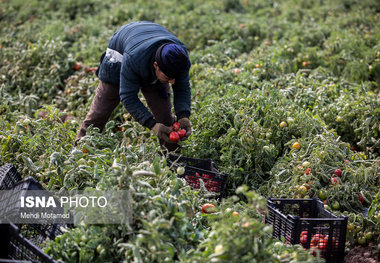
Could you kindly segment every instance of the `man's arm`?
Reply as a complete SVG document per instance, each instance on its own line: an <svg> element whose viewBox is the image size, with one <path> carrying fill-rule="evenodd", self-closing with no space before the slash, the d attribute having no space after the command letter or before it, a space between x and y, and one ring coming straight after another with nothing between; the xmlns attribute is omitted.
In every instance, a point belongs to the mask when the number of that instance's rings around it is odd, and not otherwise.
<svg viewBox="0 0 380 263"><path fill-rule="evenodd" d="M175 84L172 86L174 95L174 105L175 113L178 119L185 118L183 117L189 118L189 117L191 113L191 94L190 83L189 74L187 73L182 76L183 77L178 78L175 80Z"/></svg>
<svg viewBox="0 0 380 263"><path fill-rule="evenodd" d="M134 66L128 54L124 54L121 68L120 81L120 99L122 103L126 109L132 116L135 120L145 127L152 128L156 123L153 116L150 112L140 100L138 97L139 87L140 87L138 75L133 70Z"/></svg>

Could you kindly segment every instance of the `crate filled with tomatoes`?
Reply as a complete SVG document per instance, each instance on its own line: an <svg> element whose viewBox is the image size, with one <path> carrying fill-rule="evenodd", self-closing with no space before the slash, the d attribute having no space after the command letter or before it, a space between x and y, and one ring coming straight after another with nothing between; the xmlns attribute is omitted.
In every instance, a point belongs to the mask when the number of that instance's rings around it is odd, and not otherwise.
<svg viewBox="0 0 380 263"><path fill-rule="evenodd" d="M326 210L323 203L318 198L306 199L291 199L269 198L267 199L269 214L266 218L265 222L273 226L273 237L285 240L286 243L302 245L306 249L310 249L310 253L314 255L318 254L328 262L343 262L345 249L346 235L348 217L343 216L338 217Z"/></svg>
<svg viewBox="0 0 380 263"><path fill-rule="evenodd" d="M216 193L218 198L221 198L225 196L226 188L226 183L228 176L227 174L223 174L218 171L215 164L212 160L208 159L203 159L193 158L175 155L168 155L168 162L172 169L177 173L180 178L184 178L189 185L194 189L200 189L204 186L205 189L209 192Z"/></svg>

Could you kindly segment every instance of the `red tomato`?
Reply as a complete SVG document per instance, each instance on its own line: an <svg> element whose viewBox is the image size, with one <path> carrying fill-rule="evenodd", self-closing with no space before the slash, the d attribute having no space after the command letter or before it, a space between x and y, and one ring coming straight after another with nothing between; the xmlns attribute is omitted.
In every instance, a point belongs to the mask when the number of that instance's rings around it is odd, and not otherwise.
<svg viewBox="0 0 380 263"><path fill-rule="evenodd" d="M325 238L324 237L322 234L316 234L312 237L311 242L311 246L317 247L318 243Z"/></svg>
<svg viewBox="0 0 380 263"><path fill-rule="evenodd" d="M80 70L82 66L80 63L75 63L73 69L76 71Z"/></svg>
<svg viewBox="0 0 380 263"><path fill-rule="evenodd" d="M331 182L333 185L337 185L338 184L338 180L337 177L333 177L332 179L331 177Z"/></svg>
<svg viewBox="0 0 380 263"><path fill-rule="evenodd" d="M323 239L321 242L320 241L316 247L317 248L322 252L326 252L327 248L327 241L326 243Z"/></svg>
<svg viewBox="0 0 380 263"><path fill-rule="evenodd" d="M88 67L90 68L86 68L86 73L96 72L97 71L97 67Z"/></svg>
<svg viewBox="0 0 380 263"><path fill-rule="evenodd" d="M358 199L363 205L365 202L364 198L362 194L360 194L358 198Z"/></svg>
<svg viewBox="0 0 380 263"><path fill-rule="evenodd" d="M334 172L335 175L339 177L343 176L342 175L342 171L340 169L336 169Z"/></svg>
<svg viewBox="0 0 380 263"><path fill-rule="evenodd" d="M176 121L173 125L173 131L178 131L180 127L180 124L177 122Z"/></svg>
<svg viewBox="0 0 380 263"><path fill-rule="evenodd" d="M181 138L185 137L186 133L186 130L182 129L178 131L178 134L180 138Z"/></svg>
<svg viewBox="0 0 380 263"><path fill-rule="evenodd" d="M201 209L201 212L204 213L215 213L216 211L216 209L214 205L209 203L207 203L203 205Z"/></svg>
<svg viewBox="0 0 380 263"><path fill-rule="evenodd" d="M302 231L300 235L300 243L304 246L306 246L307 242L307 239L308 231Z"/></svg>
<svg viewBox="0 0 380 263"><path fill-rule="evenodd" d="M338 242L336 242L335 237L332 237L332 245L331 245L333 248L338 247ZM326 246L328 245L329 237L329 235L326 235L324 239L324 244L325 242Z"/></svg>
<svg viewBox="0 0 380 263"><path fill-rule="evenodd" d="M217 193L221 191L221 186L220 182L215 181L211 180L207 180L209 181L205 182L205 186L208 191L213 192L217 192Z"/></svg>
<svg viewBox="0 0 380 263"><path fill-rule="evenodd" d="M208 179L212 179L212 175L206 174L202 174L202 177Z"/></svg>
<svg viewBox="0 0 380 263"><path fill-rule="evenodd" d="M174 131L170 133L169 137L171 141L176 142L180 139L179 134L175 131Z"/></svg>

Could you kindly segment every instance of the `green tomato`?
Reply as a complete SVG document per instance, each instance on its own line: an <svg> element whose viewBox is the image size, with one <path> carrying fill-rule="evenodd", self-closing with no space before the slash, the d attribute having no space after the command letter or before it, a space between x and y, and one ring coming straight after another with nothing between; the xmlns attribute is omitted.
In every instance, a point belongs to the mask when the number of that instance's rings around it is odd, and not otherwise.
<svg viewBox="0 0 380 263"><path fill-rule="evenodd" d="M306 186L303 185L299 187L299 192L301 195L305 195L307 193L307 189Z"/></svg>
<svg viewBox="0 0 380 263"><path fill-rule="evenodd" d="M354 230L355 227L353 223L350 223L349 225L348 223L347 230L350 231Z"/></svg>
<svg viewBox="0 0 380 263"><path fill-rule="evenodd" d="M318 194L318 197L322 200L326 200L328 196L328 194L326 190L322 189L321 189Z"/></svg>
<svg viewBox="0 0 380 263"><path fill-rule="evenodd" d="M366 235L364 236L367 241L372 240L373 236L372 232L368 232L364 234Z"/></svg>
<svg viewBox="0 0 380 263"><path fill-rule="evenodd" d="M331 207L335 210L339 210L340 206L339 202L338 201L334 201L331 206L333 206Z"/></svg>
<svg viewBox="0 0 380 263"><path fill-rule="evenodd" d="M78 165L87 165L87 161L83 158L82 158L77 161Z"/></svg>
<svg viewBox="0 0 380 263"><path fill-rule="evenodd" d="M177 169L177 174L179 175L183 175L185 172L185 168L181 166L180 165Z"/></svg>
<svg viewBox="0 0 380 263"><path fill-rule="evenodd" d="M278 241L279 242L275 242L274 244L274 247L278 249L283 247L285 245L283 243Z"/></svg>
<svg viewBox="0 0 380 263"><path fill-rule="evenodd" d="M345 119L341 116L339 114L336 118L336 120L338 123L342 123L344 120Z"/></svg>
<svg viewBox="0 0 380 263"><path fill-rule="evenodd" d="M97 253L100 254L101 254L102 250L104 250L103 246L100 244L96 247L96 248Z"/></svg>
<svg viewBox="0 0 380 263"><path fill-rule="evenodd" d="M222 244L219 244L215 246L214 253L216 254L220 254L224 253L224 248Z"/></svg>
<svg viewBox="0 0 380 263"><path fill-rule="evenodd" d="M367 242L366 238L363 236L358 238L358 243L361 245L365 245Z"/></svg>

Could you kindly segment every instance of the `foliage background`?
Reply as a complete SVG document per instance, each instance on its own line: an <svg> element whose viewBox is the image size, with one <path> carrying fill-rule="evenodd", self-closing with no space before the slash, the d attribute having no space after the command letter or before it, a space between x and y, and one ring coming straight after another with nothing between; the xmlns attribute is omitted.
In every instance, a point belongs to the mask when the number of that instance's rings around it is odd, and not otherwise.
<svg viewBox="0 0 380 263"><path fill-rule="evenodd" d="M380 104L379 95L380 73L380 4L375 0L266 1L262 0L185 1L181 0L153 1L48 0L44 1L3 0L0 9L0 84L0 115L1 164L8 162L15 164L24 177L35 176L49 189L83 189L87 187L108 188L137 188L139 194L153 197L168 189L153 223L143 222L149 211L157 206L156 201L146 205L147 200L136 197L136 221L128 230L109 227L85 227L75 229L49 248L50 254L68 261L85 261L103 252L103 257L139 261L200 259L209 257L224 258L210 252L219 243L228 244L232 234L227 231L234 222L221 220L213 225L197 212L205 200L198 194L194 194L168 171L154 135L134 122L120 105L114 113L102 134L95 129L75 148L73 142L77 131L89 108L98 81L91 68L96 67L111 35L123 24L137 20L150 20L161 24L183 41L189 49L191 58L192 111L193 135L183 145L183 155L214 159L220 171L229 174L228 193L231 197L243 183L265 197L310 197L325 189L328 193L326 204L330 206L337 200L341 205L333 212L350 215L350 223L356 227L348 235L348 247L354 246L365 232L379 233L379 194ZM132 178L133 171L139 169L154 170L158 178ZM99 232L110 238L95 239L92 245L79 244L82 236L90 239ZM344 172L337 185L331 185L330 180L337 167ZM256 258L276 249L269 240ZM210 229L221 229L219 241L208 237ZM158 218L177 226L178 231L166 231L165 225ZM186 216L185 209L198 213L199 221ZM240 236L253 234L237 231L232 237L240 241ZM291 147L296 141L302 145L300 151ZM369 218L363 217L362 210L369 207ZM377 234L365 243L379 242ZM309 167L313 173L307 177L302 173ZM124 245L109 248L115 240ZM274 256L274 260L287 260L286 256ZM358 202L359 194L365 197L365 203ZM73 70L76 63L81 63L81 70ZM221 211L232 203L222 202ZM75 118L61 122L68 114ZM161 229L151 239L153 229ZM287 127L279 127L285 120Z"/></svg>

